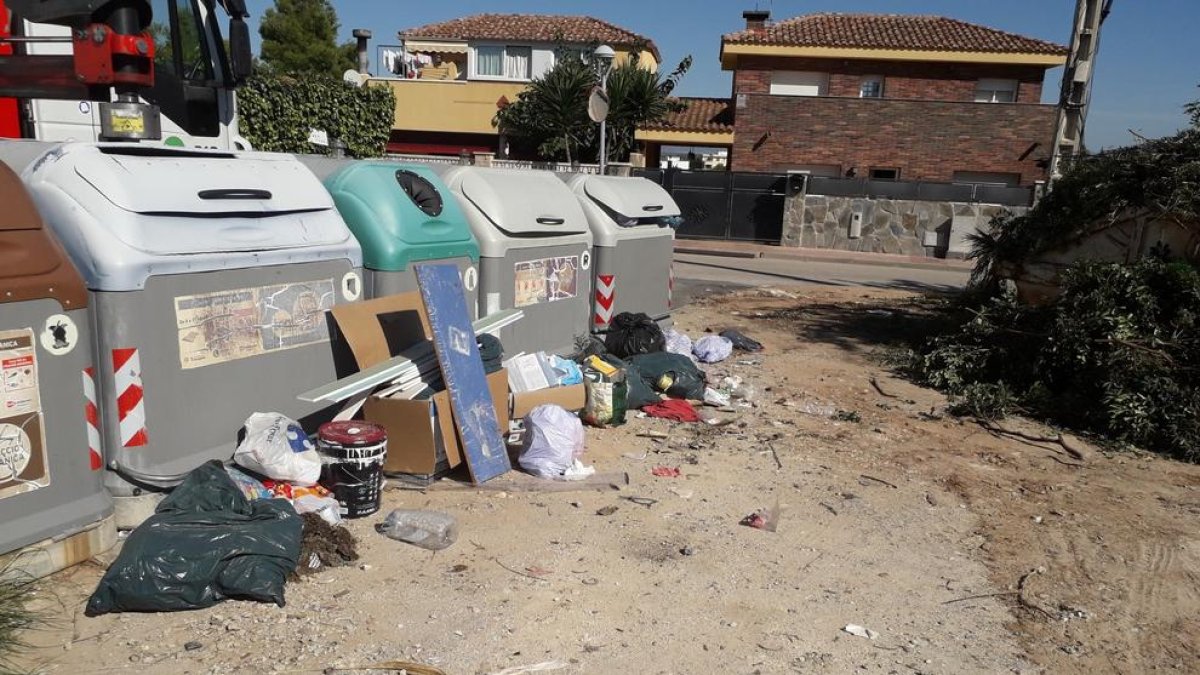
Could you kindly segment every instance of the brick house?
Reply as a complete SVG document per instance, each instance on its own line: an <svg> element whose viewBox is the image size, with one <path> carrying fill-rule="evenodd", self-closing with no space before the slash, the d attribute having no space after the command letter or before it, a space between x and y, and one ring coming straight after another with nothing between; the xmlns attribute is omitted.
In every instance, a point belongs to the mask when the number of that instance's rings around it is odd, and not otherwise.
<svg viewBox="0 0 1200 675"><path fill-rule="evenodd" d="M1027 185L1043 177L1052 142L1056 107L1040 103L1046 70L1063 64L1068 50L1061 45L943 17L925 16L817 14L771 23L767 12L745 11L746 29L722 36L721 67L733 72L733 135L730 169L740 171L805 171L818 175L887 179Z"/></svg>

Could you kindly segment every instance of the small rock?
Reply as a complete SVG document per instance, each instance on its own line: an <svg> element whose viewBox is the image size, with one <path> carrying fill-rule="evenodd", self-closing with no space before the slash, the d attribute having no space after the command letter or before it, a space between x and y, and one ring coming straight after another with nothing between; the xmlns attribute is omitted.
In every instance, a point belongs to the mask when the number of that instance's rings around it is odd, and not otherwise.
<svg viewBox="0 0 1200 675"><path fill-rule="evenodd" d="M367 564L362 564L359 566L361 571L369 571L373 568L371 565Z"/></svg>
<svg viewBox="0 0 1200 675"><path fill-rule="evenodd" d="M195 651L199 650L203 648L203 644L198 641L189 641L184 644L184 651Z"/></svg>
<svg viewBox="0 0 1200 675"><path fill-rule="evenodd" d="M604 516L610 516L618 511L619 507L615 505L609 505L601 508L596 511L597 515Z"/></svg>
<svg viewBox="0 0 1200 675"><path fill-rule="evenodd" d="M686 546L680 549L680 553L684 556L691 556L695 555L696 551L694 547L690 546Z"/></svg>
<svg viewBox="0 0 1200 675"><path fill-rule="evenodd" d="M843 631L854 636L861 637L873 640L878 637L878 633L862 626L854 624L847 624L843 629Z"/></svg>

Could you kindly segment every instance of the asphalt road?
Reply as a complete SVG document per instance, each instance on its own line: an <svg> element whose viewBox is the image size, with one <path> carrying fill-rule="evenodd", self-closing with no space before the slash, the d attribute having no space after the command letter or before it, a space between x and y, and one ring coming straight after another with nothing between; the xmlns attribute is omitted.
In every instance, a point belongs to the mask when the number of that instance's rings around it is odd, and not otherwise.
<svg viewBox="0 0 1200 675"><path fill-rule="evenodd" d="M677 305L685 304L695 297L749 287L768 286L854 286L911 290L921 292L952 292L962 289L970 276L967 270L897 266L873 263L854 263L772 258L742 258L676 253L674 269L676 277L674 298Z"/></svg>

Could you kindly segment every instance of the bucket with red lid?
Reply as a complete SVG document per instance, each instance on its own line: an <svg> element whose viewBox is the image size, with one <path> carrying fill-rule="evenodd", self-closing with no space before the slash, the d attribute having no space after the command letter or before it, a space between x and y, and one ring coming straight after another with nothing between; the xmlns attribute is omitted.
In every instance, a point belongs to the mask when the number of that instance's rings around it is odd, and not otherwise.
<svg viewBox="0 0 1200 675"><path fill-rule="evenodd" d="M382 471L386 455L387 438L384 428L378 425L359 421L338 421L324 424L318 429L317 448L322 458L321 484L331 492L339 504L341 516L348 518L356 518L370 515L378 511L381 503Z"/></svg>

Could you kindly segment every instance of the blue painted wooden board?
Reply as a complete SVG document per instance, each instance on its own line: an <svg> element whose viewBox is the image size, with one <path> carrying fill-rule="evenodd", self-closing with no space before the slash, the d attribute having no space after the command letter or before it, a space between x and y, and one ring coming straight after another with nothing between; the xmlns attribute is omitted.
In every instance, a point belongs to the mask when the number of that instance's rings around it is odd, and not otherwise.
<svg viewBox="0 0 1200 675"><path fill-rule="evenodd" d="M451 403L454 418L463 446L472 481L477 484L511 471L511 465L500 430L482 361L480 357L457 266L453 264L417 264L414 268L426 312L433 334L434 347Z"/></svg>

